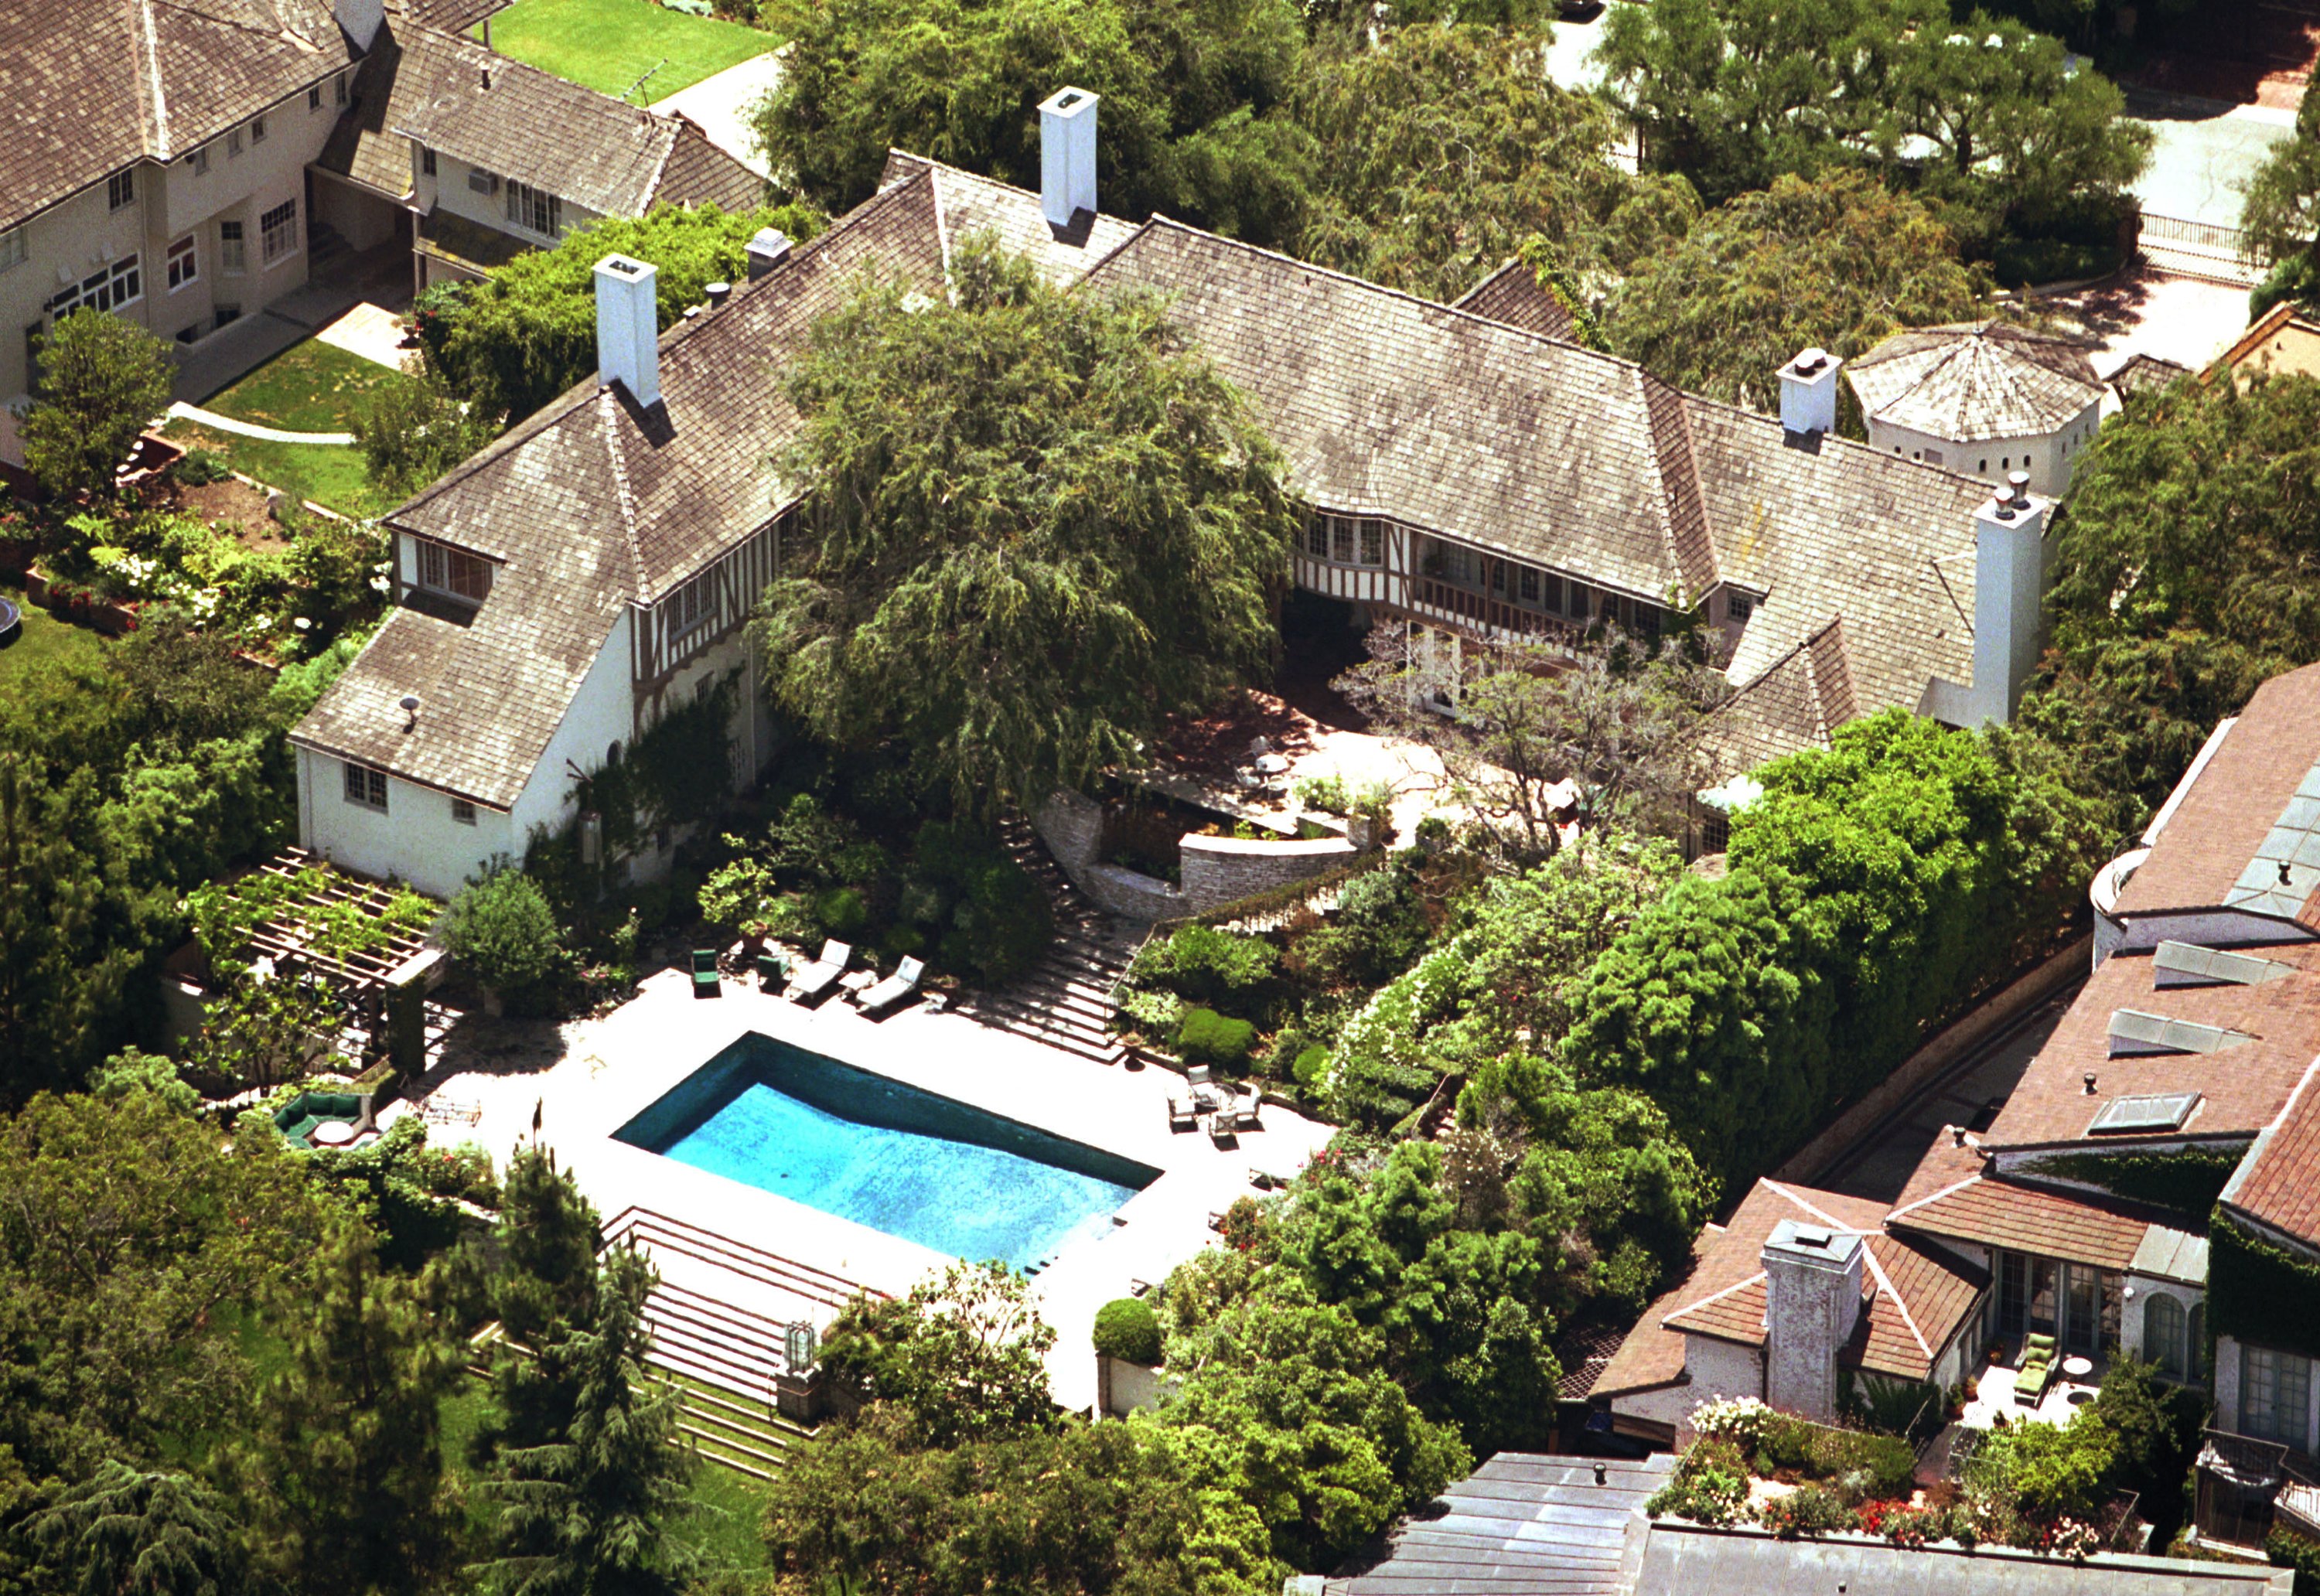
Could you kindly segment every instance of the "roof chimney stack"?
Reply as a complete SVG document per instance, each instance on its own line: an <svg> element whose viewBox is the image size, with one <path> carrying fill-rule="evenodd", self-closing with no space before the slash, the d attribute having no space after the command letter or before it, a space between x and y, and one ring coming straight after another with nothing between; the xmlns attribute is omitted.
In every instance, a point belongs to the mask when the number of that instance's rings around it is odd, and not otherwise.
<svg viewBox="0 0 2320 1596"><path fill-rule="evenodd" d="M1838 1355L1851 1338L1862 1311L1863 1243L1861 1235L1782 1219L1765 1241L1760 1258L1766 1274L1765 1400L1772 1406L1826 1424L1837 1418Z"/></svg>
<svg viewBox="0 0 2320 1596"><path fill-rule="evenodd" d="M384 0L332 0L335 19L350 41L358 50L367 51L371 48L384 21Z"/></svg>
<svg viewBox="0 0 2320 1596"><path fill-rule="evenodd" d="M650 264L615 254L603 258L594 268L600 384L621 384L639 405L648 408L660 402L657 363L657 268Z"/></svg>
<svg viewBox="0 0 2320 1596"><path fill-rule="evenodd" d="M2044 535L2050 503L2027 492L2027 473L2016 472L1975 512L1975 599L1971 620L1972 685L1966 688L1938 678L1930 684L1919 711L1949 724L1966 728L2010 721L2038 659L2043 598L2051 551Z"/></svg>
<svg viewBox="0 0 2320 1596"><path fill-rule="evenodd" d="M791 252L793 242L782 231L769 227L759 230L748 245L748 281L756 282L771 273Z"/></svg>
<svg viewBox="0 0 2320 1596"><path fill-rule="evenodd" d="M1064 87L1041 104L1042 207L1046 220L1058 232L1072 228L1075 216L1083 210L1093 215L1098 207L1096 178L1097 95L1074 87Z"/></svg>
<svg viewBox="0 0 2320 1596"><path fill-rule="evenodd" d="M1819 348L1808 348L1780 371L1781 418L1784 431L1793 437L1809 437L1835 431L1838 373L1843 362Z"/></svg>

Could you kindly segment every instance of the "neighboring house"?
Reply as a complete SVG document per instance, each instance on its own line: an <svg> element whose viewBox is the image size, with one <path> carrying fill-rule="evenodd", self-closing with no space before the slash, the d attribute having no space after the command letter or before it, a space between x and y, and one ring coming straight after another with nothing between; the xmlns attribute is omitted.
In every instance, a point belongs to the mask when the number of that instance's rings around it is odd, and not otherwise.
<svg viewBox="0 0 2320 1596"><path fill-rule="evenodd" d="M1662 1455L1634 1460L1500 1452L1390 1530L1380 1546L1328 1576L1293 1576L1287 1596L1786 1596L1800 1592L1922 1592L1928 1596L2291 1596L2295 1571L2261 1563L2197 1562L2105 1553L2065 1558L1990 1546L1909 1547L1866 1534L1781 1538L1754 1527L1717 1528L1645 1517L1644 1507L1672 1474L1672 1460Z"/></svg>
<svg viewBox="0 0 2320 1596"><path fill-rule="evenodd" d="M2005 481L2012 471L2027 471L2032 492L2052 498L2065 492L2077 459L2099 426L2106 389L2089 362L2091 345L1994 320L1908 330L1896 333L1850 363L1846 376L1862 412L1871 447L1990 481Z"/></svg>
<svg viewBox="0 0 2320 1596"><path fill-rule="evenodd" d="M566 232L601 217L639 217L657 204L713 203L731 212L763 203L764 182L684 118L657 114L501 56L473 41L406 17L390 18L355 77L355 104L315 162L317 210L357 249L369 248L409 231L415 291L441 282L475 280L528 249L553 247Z"/></svg>
<svg viewBox="0 0 2320 1596"><path fill-rule="evenodd" d="M487 22L505 0L168 0L89 6L72 0L21 0L0 15L0 462L21 466L13 418L38 390L37 342L57 318L83 305L113 312L188 349L308 285L310 261L328 240L360 250L409 238L417 283L472 277L599 215L636 216L660 201L747 207L763 198L763 183L682 119L657 115L502 58L454 32Z"/></svg>
<svg viewBox="0 0 2320 1596"><path fill-rule="evenodd" d="M2283 301L2253 322L2216 364L2230 369L2242 387L2258 372L2320 378L2320 324L2301 314L2295 301Z"/></svg>
<svg viewBox="0 0 2320 1596"><path fill-rule="evenodd" d="M1728 1353L1753 1334L1777 1351L1782 1336L1779 1296L1743 1279L1759 1249L1773 1281L1782 1225L1807 1222L1864 1238L1867 1268L1887 1246L1907 1246L1954 1274L1939 1312L1923 1312L1898 1271L1886 1267L1922 1346L1943 1346L1960 1304L1966 1365L1993 1347L2011 1355L2030 1334L2052 1335L2065 1356L2143 1357L2170 1381L2213 1389L2216 1428L2243 1450L2203 1464L2202 1531L2255 1540L2275 1510L2320 1532L2320 1489L2303 1488L2320 1447L2320 674L2313 666L2272 679L2218 729L2135 848L2102 870L2094 884L2096 969L1983 1133L1954 1128L1928 1153L1890 1209L1760 1180L1724 1232L1704 1242L1693 1274L1652 1308L1594 1386L1620 1429L1666 1438L1699 1401L1745 1393L1811 1412L1777 1370ZM1830 1361L1873 1366L1846 1347Z"/></svg>
<svg viewBox="0 0 2320 1596"><path fill-rule="evenodd" d="M0 461L22 465L8 410L21 405L37 387L37 341L57 318L84 305L107 311L186 346L305 286L309 222L305 176L349 102L353 70L384 23L379 0L220 0L93 5L77 0L21 0L0 12L0 116L7 125L0 144Z"/></svg>
<svg viewBox="0 0 2320 1596"><path fill-rule="evenodd" d="M1100 293L1161 291L1175 321L1249 398L1307 508L1294 579L1437 654L1518 635L1568 643L1600 618L1649 636L1690 611L1728 638L1740 702L1718 728L1731 757L1747 762L1825 739L1827 724L1894 705L1974 723L2007 715L2035 658L2044 504L1835 437L1836 367L1783 372L1781 415L1762 416L1681 393L1629 364L1543 333L1552 303L1501 271L1469 298L1527 326L1429 302L1165 220L1132 226L1095 208L1092 96L1067 89L1043 106L1047 185L1037 195L896 152L876 195L655 344L626 348L628 279L600 267L600 374L392 515L403 603L370 648L295 733L304 766L303 840L346 865L440 891L572 810L573 778L644 730L669 694L749 661L738 630L775 558L797 493L766 467L798 426L776 392L778 365L857 278L872 274L932 298L946 293L951 252L970 234L990 233L1058 282ZM1821 684L1808 719L1745 691L1810 645ZM759 730L739 726L748 765L769 753ZM414 725L396 706L412 694L423 700Z"/></svg>

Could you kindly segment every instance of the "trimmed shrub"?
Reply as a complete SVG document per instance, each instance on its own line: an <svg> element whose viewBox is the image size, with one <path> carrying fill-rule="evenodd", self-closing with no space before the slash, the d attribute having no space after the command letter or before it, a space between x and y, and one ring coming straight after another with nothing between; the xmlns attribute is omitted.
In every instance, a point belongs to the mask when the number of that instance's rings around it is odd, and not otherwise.
<svg viewBox="0 0 2320 1596"><path fill-rule="evenodd" d="M538 882L521 871L502 867L465 887L451 904L444 925L449 950L482 984L496 992L512 1010L530 1012L546 1002L566 960L555 915Z"/></svg>
<svg viewBox="0 0 2320 1596"><path fill-rule="evenodd" d="M1279 953L1271 944L1256 939L1236 936L1202 924L1183 926L1165 941L1148 943L1139 950L1129 975L1137 984L1165 988L1194 1003L1246 1008L1256 1005L1273 983L1278 966Z"/></svg>
<svg viewBox="0 0 2320 1596"><path fill-rule="evenodd" d="M180 483L191 486L210 485L232 475L222 456L207 449L195 449L188 451L173 467L172 474Z"/></svg>
<svg viewBox="0 0 2320 1596"><path fill-rule="evenodd" d="M1227 1018L1208 1008L1195 1008L1186 1014L1178 1029L1176 1043L1178 1053L1189 1064L1205 1064L1229 1071L1246 1067L1255 1038L1255 1027L1246 1020Z"/></svg>
<svg viewBox="0 0 2320 1596"><path fill-rule="evenodd" d="M1856 1514L1833 1492L1820 1485L1807 1484L1786 1495L1764 1502L1757 1510L1757 1520L1781 1539L1817 1536L1853 1529L1857 1522Z"/></svg>
<svg viewBox="0 0 2320 1596"><path fill-rule="evenodd" d="M1092 1338L1095 1350L1101 1354L1146 1366L1156 1366L1161 1360L1163 1345L1160 1324L1152 1308L1138 1299L1124 1298L1112 1301L1101 1307L1094 1321Z"/></svg>

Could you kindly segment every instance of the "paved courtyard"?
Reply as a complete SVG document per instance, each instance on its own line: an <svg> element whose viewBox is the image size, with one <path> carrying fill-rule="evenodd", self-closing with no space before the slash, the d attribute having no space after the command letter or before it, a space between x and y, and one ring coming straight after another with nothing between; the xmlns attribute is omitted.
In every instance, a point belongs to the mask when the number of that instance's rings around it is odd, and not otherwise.
<svg viewBox="0 0 2320 1596"><path fill-rule="evenodd" d="M770 177L770 166L757 150L750 116L758 102L778 83L781 73L781 51L773 51L742 61L653 104L650 109L664 114L682 114L700 127L711 142L760 177Z"/></svg>
<svg viewBox="0 0 2320 1596"><path fill-rule="evenodd" d="M439 1142L475 1139L500 1159L538 1132L608 1220L635 1205L896 1295L952 1260L920 1246L612 1139L612 1132L740 1037L754 1031L1161 1170L1160 1177L1123 1204L1110 1232L1067 1245L1033 1283L1042 1314L1058 1333L1049 1365L1058 1401L1083 1410L1096 1400L1091 1331L1096 1310L1139 1281L1155 1283L1213 1239L1208 1216L1252 1193L1251 1168L1292 1175L1331 1137L1331 1126L1268 1105L1262 1129L1240 1131L1237 1147L1219 1149L1206 1135L1169 1129L1165 1099L1184 1082L1172 1072L1099 1066L956 1015L911 1008L875 1024L834 997L814 1011L729 979L717 1001L693 999L686 973L672 969L647 981L641 995L599 1021L508 1033L505 1051L459 1051L425 1083L439 1111L455 1103L474 1110L475 1121L436 1126ZM795 1304L750 1296L748 1285L693 1268L684 1283L730 1292L737 1305L777 1319L795 1317ZM666 1265L672 1280L688 1266L673 1259Z"/></svg>

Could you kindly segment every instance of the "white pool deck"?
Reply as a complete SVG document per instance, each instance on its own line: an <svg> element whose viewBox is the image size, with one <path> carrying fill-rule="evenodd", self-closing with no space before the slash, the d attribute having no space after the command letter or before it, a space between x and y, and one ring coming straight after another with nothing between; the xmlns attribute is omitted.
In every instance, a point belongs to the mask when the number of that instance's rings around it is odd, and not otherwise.
<svg viewBox="0 0 2320 1596"><path fill-rule="evenodd" d="M953 1260L928 1248L612 1138L621 1126L746 1033L759 1033L1159 1169L1160 1176L1121 1207L1110 1231L1066 1245L1032 1284L1040 1312L1057 1333L1049 1365L1058 1402L1083 1410L1096 1400L1091 1332L1096 1310L1139 1280L1155 1283L1215 1238L1207 1218L1251 1194L1250 1169L1291 1176L1328 1141L1334 1128L1284 1109L1265 1107L1262 1130L1241 1130L1237 1147L1219 1148L1202 1132L1169 1130L1165 1097L1185 1088L1182 1077L1164 1070L1101 1066L956 1015L910 1007L882 1022L868 1021L837 995L811 1010L729 978L719 999L694 999L686 973L672 969L647 981L642 994L597 1022L567 1029L565 1055L543 1073L460 1075L437 1085L438 1099L468 1102L482 1111L473 1131L435 1131L444 1143L471 1138L500 1156L530 1138L535 1111L540 1136L608 1221L635 1205L899 1296ZM728 1273L664 1257L666 1278L772 1318L794 1318L796 1307L759 1294Z"/></svg>

